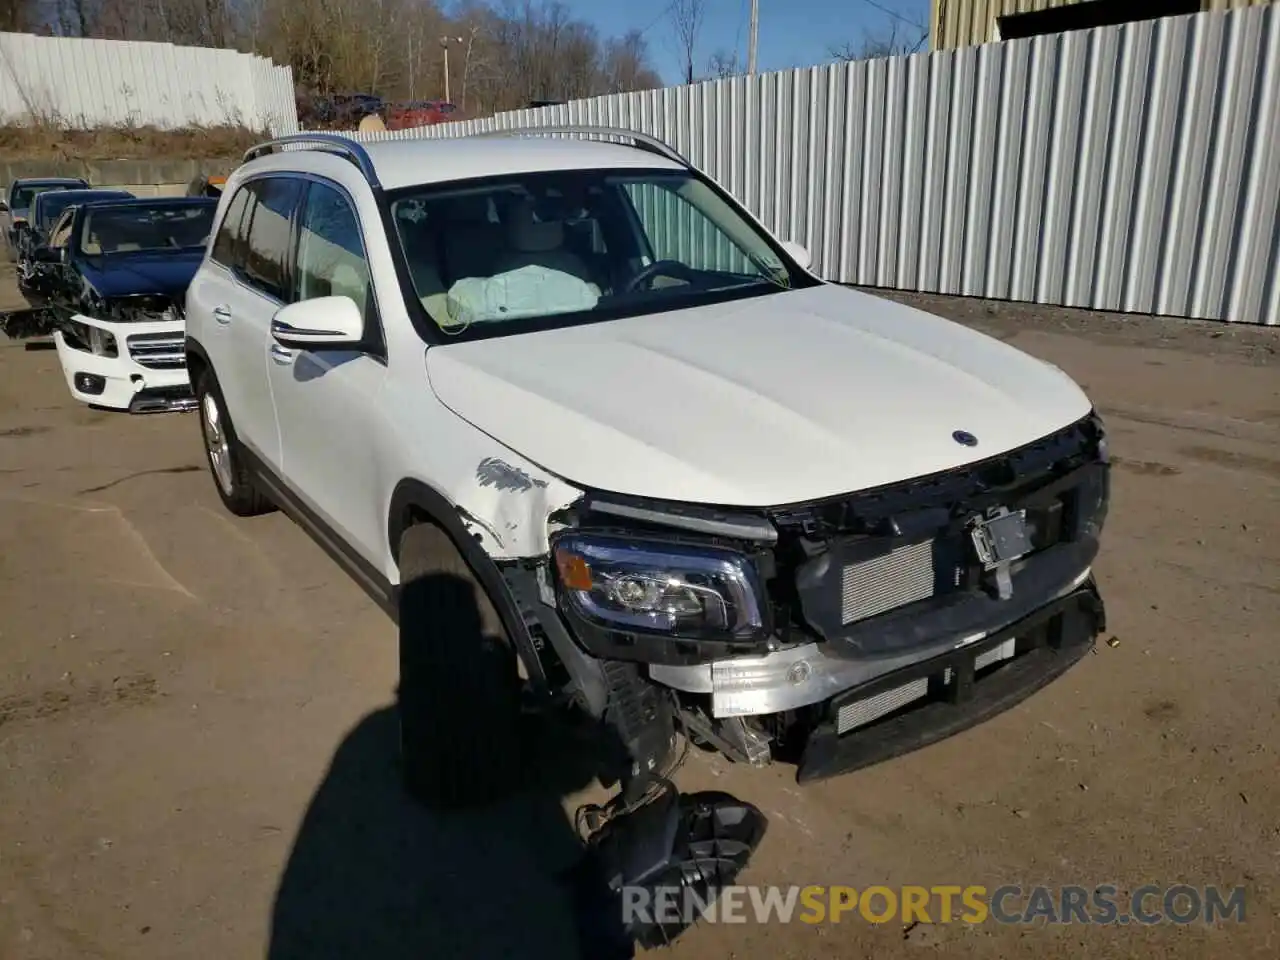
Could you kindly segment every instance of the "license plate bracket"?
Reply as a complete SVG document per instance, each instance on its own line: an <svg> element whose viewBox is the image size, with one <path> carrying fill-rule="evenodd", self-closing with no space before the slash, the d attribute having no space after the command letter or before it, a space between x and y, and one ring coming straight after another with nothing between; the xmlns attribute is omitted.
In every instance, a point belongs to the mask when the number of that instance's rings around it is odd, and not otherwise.
<svg viewBox="0 0 1280 960"><path fill-rule="evenodd" d="M1025 510L1007 511L992 517L976 519L971 527L970 535L976 554L984 569L989 570L1005 565L1029 553L1031 549L1030 537L1026 521Z"/></svg>

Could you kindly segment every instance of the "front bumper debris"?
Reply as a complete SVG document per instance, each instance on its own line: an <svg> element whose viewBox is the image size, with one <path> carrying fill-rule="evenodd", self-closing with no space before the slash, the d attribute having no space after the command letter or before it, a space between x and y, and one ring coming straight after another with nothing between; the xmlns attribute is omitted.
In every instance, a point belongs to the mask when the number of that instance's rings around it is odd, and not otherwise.
<svg viewBox="0 0 1280 960"><path fill-rule="evenodd" d="M982 640L885 675L833 697L825 706L826 719L809 736L797 774L798 783L810 782L846 773L919 749L972 727L1010 708L1059 677L1093 648L1096 636L1105 629L1105 607L1093 581ZM841 733L842 717L877 702L888 703L918 689L921 683L928 689L923 697L911 698L892 713ZM997 651L1013 653L984 669L976 661L993 658Z"/></svg>

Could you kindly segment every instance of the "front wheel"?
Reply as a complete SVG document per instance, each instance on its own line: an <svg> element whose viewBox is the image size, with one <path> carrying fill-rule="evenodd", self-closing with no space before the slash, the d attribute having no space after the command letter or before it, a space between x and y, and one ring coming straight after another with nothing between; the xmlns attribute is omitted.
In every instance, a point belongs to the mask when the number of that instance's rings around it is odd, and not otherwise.
<svg viewBox="0 0 1280 960"><path fill-rule="evenodd" d="M475 807L499 800L519 787L522 777L520 682L516 657L498 615L483 586L449 536L441 528L425 523L410 527L402 536L400 551L399 647L400 667L399 707L403 772L408 792L429 808L444 810Z"/></svg>
<svg viewBox="0 0 1280 960"><path fill-rule="evenodd" d="M258 488L248 468L216 380L211 373L206 371L199 376L195 387L207 460L219 496L226 508L235 515L245 517L263 514L274 509L273 504Z"/></svg>

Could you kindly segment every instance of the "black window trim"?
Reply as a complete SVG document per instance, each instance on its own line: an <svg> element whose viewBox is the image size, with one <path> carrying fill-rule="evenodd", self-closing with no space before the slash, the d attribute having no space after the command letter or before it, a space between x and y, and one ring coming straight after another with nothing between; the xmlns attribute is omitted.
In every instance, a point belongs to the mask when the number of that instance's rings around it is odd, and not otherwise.
<svg viewBox="0 0 1280 960"><path fill-rule="evenodd" d="M645 311L611 311L598 317L578 312L520 321L513 329L502 330L503 324L473 324L458 333L446 333L429 316L417 296L398 234L391 206L399 199L436 191L443 193L460 188L475 188L509 181L516 177L555 173L574 173L573 169L508 173L404 186L391 190L375 189L374 195L382 216L383 226L407 311L415 331L428 347L529 334L570 327L589 325L645 315ZM627 167L602 171L625 175L686 175L702 182L725 201L732 209L750 223L759 222L741 203L712 179L694 168L644 167ZM786 267L793 278L792 291L825 285L827 281L814 277L797 263L766 228L762 233L765 242ZM740 293L726 292L716 304L774 294L774 292L745 287Z"/></svg>
<svg viewBox="0 0 1280 960"><path fill-rule="evenodd" d="M312 182L335 188L350 203L360 234L366 262L369 262L367 235L352 194L343 185L324 176L304 171L271 170L256 173L241 180L228 203L227 213L239 192L257 181L273 178L286 178L298 181L300 186L298 197L291 212L288 246L284 267L288 300L281 300L249 282L237 268L213 259L211 241L206 261L224 272L228 279L243 289L275 305L277 310L296 301L296 278L297 254L300 235L300 220ZM373 320L366 318L366 342L347 346L343 349L355 349L384 366L388 365L388 354L381 309L373 276L370 262L370 284L374 294ZM246 205L237 229L242 229ZM326 352L312 347L308 352L321 353ZM214 232L215 239L222 220Z"/></svg>
<svg viewBox="0 0 1280 960"><path fill-rule="evenodd" d="M217 222L212 232L206 259L210 263L216 265L234 276L233 265L225 263L215 258L214 253L218 238L229 217L236 202L244 192L251 181L247 180L241 182L233 193L229 195L226 209L222 216ZM237 237L243 225L244 212L247 207L247 201L245 208L240 211L240 218L235 227Z"/></svg>
<svg viewBox="0 0 1280 960"><path fill-rule="evenodd" d="M306 186L304 179L300 174L288 171L269 171L242 181L242 188L270 179L282 179L298 181L299 190L289 214L289 235L285 252L285 259L282 265L284 298L278 297L256 285L243 269L243 265L236 265L228 268L234 280L244 288L280 307L288 305L291 301L289 297L293 288L292 275L292 266L293 252L296 248L297 216L300 199L305 196ZM244 227L242 211L241 229ZM248 243L247 234L243 242Z"/></svg>
<svg viewBox="0 0 1280 960"><path fill-rule="evenodd" d="M341 184L325 176L308 172L299 172L298 177L304 181L302 192L294 213L290 257L290 295L296 297L298 283L296 275L300 242L301 220L312 184L318 184L334 190L348 203L359 233L363 256L368 271L369 285L373 300L371 315L365 318L366 342L360 345L360 351L386 366L388 362L388 357L382 310L369 253L368 237L359 213L359 209L350 191Z"/></svg>

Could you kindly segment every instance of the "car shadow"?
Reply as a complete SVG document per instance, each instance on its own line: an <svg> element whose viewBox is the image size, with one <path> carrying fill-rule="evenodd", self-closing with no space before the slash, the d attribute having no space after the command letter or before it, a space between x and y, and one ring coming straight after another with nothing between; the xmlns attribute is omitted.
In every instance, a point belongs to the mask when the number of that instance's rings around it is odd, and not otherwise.
<svg viewBox="0 0 1280 960"><path fill-rule="evenodd" d="M525 744L525 769L513 797L487 808L443 815L419 805L404 791L400 774L396 709L389 707L369 714L344 738L302 821L274 901L268 960L325 960L356 957L384 960L443 958L534 960L620 960L636 955L609 892L583 868L584 847L563 808L563 798L589 785L616 755L616 738L601 723L532 716ZM458 578L440 577L454 594L474 599L469 584L460 595Z"/></svg>

